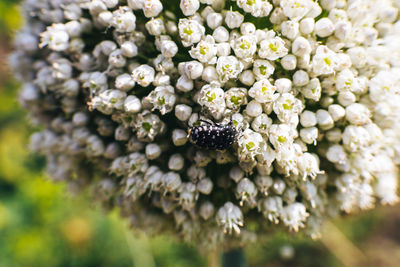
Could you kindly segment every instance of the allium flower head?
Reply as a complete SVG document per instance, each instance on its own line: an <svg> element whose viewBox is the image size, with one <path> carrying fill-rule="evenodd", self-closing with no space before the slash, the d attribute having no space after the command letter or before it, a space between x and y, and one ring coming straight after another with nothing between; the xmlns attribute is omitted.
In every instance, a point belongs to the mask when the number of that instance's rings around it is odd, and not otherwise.
<svg viewBox="0 0 400 267"><path fill-rule="evenodd" d="M106 208L119 207L122 215L132 219L132 227L146 230L152 233L171 232L204 248L211 248L221 244L235 246L269 233L279 224L291 231L303 231L313 237L319 237L319 225L331 215L354 212L371 208L380 203L394 205L399 199L397 194L400 158L400 52L399 1L352 0L332 1L288 0L213 0L113 0L44 0L24 2L23 8L27 23L14 40L16 49L10 59L10 64L24 84L19 97L21 103L29 112L31 121L44 129L32 135L31 148L47 157L47 172L56 181L64 181L74 188L91 187L94 195ZM228 129L235 134L233 144L220 151L196 146L190 137L194 126L200 128L204 139L199 144L216 139L225 145L220 129Z"/></svg>

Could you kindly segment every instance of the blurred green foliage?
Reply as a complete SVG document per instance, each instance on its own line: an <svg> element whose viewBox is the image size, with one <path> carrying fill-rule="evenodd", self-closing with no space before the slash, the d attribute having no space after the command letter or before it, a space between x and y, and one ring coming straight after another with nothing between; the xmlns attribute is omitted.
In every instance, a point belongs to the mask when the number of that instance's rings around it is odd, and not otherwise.
<svg viewBox="0 0 400 267"><path fill-rule="evenodd" d="M13 30L18 29L22 22L21 17L19 11L18 2L21 2L17 0L3 0L1 1L0 2L0 33L5 33L9 31L9 30Z"/></svg>
<svg viewBox="0 0 400 267"><path fill-rule="evenodd" d="M219 265L218 257L199 254L193 247L189 247L167 237L147 238L137 233L133 234L119 217L118 210L106 215L97 207L93 207L88 192L78 197L70 197L66 192L65 185L50 183L43 173L44 159L28 152L28 140L33 127L28 125L25 112L19 107L17 100L18 83L11 79L11 73L0 73L0 267L27 266L44 266L48 267L63 266L138 266L142 267L163 266L179 267ZM278 233L262 244L253 245L246 250L247 259L250 266L340 266L340 262L320 243L301 237ZM7 50L10 45L7 40L22 24L16 0L0 0L0 40L0 52ZM357 244L361 244L369 232L378 225L380 216L368 212L361 218L338 222L339 228ZM294 256L286 257L282 249L288 246L294 250ZM5 60L6 56L3 52L0 56L0 60Z"/></svg>

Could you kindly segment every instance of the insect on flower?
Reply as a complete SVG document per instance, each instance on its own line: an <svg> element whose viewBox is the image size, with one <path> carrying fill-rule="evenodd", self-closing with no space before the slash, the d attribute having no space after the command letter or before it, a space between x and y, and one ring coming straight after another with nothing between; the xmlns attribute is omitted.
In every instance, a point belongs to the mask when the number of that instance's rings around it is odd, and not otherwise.
<svg viewBox="0 0 400 267"><path fill-rule="evenodd" d="M207 121L199 120L208 124L209 125L203 125L191 127L188 132L190 141L200 147L211 150L225 150L229 148L235 141L238 135L237 129L233 126L232 118L229 123L223 125L215 123L213 124Z"/></svg>

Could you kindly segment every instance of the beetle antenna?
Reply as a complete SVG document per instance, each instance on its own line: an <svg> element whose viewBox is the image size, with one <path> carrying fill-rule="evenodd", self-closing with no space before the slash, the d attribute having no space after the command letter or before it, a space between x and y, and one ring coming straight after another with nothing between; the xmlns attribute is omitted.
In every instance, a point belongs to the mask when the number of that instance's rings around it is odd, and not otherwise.
<svg viewBox="0 0 400 267"><path fill-rule="evenodd" d="M198 121L206 123L210 125L214 125L210 122L205 120L199 119ZM214 124L215 124L215 123L214 122Z"/></svg>

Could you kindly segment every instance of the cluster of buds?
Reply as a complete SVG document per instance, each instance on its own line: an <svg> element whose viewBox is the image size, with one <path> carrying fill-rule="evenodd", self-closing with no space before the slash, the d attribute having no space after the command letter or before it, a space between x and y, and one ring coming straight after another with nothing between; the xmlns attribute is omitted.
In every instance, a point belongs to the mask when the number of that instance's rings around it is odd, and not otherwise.
<svg viewBox="0 0 400 267"><path fill-rule="evenodd" d="M56 181L65 181L72 191L91 186L95 198L108 208L118 206L123 216L129 218L133 227L153 233L172 232L186 240L205 247L219 245L243 245L270 232L280 223L290 231L303 231L312 237L318 237L321 223L328 217L373 208L375 203L393 204L399 200L397 195L400 155L400 22L398 13L400 2L393 0L187 0L25 0L23 8L27 23L15 38L16 50L10 58L10 63L24 84L19 100L29 112L31 121L44 129L32 135L31 148L47 157L47 171ZM221 151L197 147L188 139L189 128L202 125L206 121L232 126L237 134L232 145Z"/></svg>

